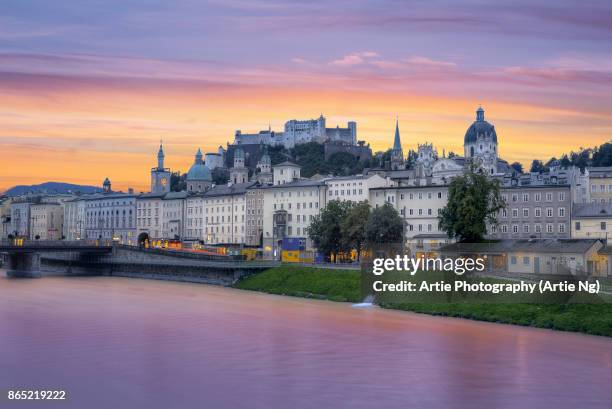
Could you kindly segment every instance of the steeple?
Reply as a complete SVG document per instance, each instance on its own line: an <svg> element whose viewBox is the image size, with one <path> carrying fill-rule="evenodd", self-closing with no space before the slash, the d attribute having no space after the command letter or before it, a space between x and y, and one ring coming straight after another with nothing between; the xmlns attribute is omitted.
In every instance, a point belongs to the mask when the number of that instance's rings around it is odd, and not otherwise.
<svg viewBox="0 0 612 409"><path fill-rule="evenodd" d="M162 141L160 139L160 145L159 150L157 155L158 163L158 169L163 170L164 168L164 162L165 154L164 154Z"/></svg>
<svg viewBox="0 0 612 409"><path fill-rule="evenodd" d="M399 126L399 122L397 118L396 121L396 125L394 141L393 148L394 151L401 151L402 149L400 138Z"/></svg>
<svg viewBox="0 0 612 409"><path fill-rule="evenodd" d="M202 157L203 159L203 156L200 148L198 148L198 150L195 156L195 163L198 164L202 164L203 162Z"/></svg>
<svg viewBox="0 0 612 409"><path fill-rule="evenodd" d="M480 122L484 121L484 110L480 105L476 112L476 120Z"/></svg>

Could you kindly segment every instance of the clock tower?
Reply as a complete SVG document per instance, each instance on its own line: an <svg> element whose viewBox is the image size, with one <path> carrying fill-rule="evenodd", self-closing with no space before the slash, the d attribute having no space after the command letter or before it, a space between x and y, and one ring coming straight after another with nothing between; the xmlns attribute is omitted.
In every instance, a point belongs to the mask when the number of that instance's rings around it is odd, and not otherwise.
<svg viewBox="0 0 612 409"><path fill-rule="evenodd" d="M151 168L151 193L168 193L170 190L170 179L171 173L169 168L164 168L164 159L165 157L162 144L160 142L160 145L157 157L157 167Z"/></svg>

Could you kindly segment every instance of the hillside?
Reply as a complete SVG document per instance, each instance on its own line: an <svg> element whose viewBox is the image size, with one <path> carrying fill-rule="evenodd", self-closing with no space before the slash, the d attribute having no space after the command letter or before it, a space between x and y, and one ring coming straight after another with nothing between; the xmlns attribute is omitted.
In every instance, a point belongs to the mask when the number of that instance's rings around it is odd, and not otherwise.
<svg viewBox="0 0 612 409"><path fill-rule="evenodd" d="M81 192L85 194L99 192L103 190L98 187L85 185L81 185L59 182L46 182L41 184L29 185L20 185L12 187L4 193L8 196L17 196L29 193L38 194L60 194Z"/></svg>

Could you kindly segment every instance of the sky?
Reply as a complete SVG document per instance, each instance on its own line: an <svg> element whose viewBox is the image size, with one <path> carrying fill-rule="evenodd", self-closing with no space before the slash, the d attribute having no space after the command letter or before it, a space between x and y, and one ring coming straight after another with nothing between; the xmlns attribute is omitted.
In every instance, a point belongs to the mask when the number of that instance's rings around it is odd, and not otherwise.
<svg viewBox="0 0 612 409"><path fill-rule="evenodd" d="M14 185L55 181L99 185L108 176L116 189L148 190L150 168L155 165L158 145L163 140L167 166L186 173L198 148L209 152L233 140L234 131L255 132L269 127L281 131L286 120L315 118L324 113L328 126L345 126L348 120L357 121L358 137L370 143L374 151L390 148L397 116L404 150L416 149L418 143L433 142L438 151L462 153L463 136L481 104L487 119L497 127L500 157L528 165L533 158L546 159L583 147L595 146L612 139L612 3L608 1L446 1L353 0L325 1L211 0L137 1L133 0L73 1L3 0L0 12L0 191Z"/></svg>

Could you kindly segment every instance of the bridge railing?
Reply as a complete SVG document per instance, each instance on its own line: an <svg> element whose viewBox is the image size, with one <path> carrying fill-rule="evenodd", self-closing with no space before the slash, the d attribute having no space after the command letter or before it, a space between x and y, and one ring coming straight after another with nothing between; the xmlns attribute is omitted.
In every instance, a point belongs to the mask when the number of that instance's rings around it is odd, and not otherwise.
<svg viewBox="0 0 612 409"><path fill-rule="evenodd" d="M21 238L17 238L13 239L4 239L0 240L0 247L5 247L16 248L23 247L34 248L38 247L43 248L68 248L91 247L110 247L112 244L97 240L80 240L76 241L54 240L32 240Z"/></svg>

